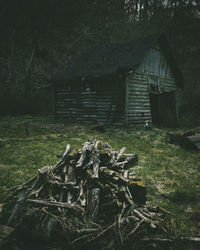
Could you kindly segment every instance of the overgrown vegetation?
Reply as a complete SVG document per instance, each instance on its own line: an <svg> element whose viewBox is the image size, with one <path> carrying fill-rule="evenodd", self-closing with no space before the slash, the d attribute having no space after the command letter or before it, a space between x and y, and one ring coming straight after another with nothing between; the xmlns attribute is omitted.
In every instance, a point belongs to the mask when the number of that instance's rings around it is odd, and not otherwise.
<svg viewBox="0 0 200 250"><path fill-rule="evenodd" d="M83 125L71 124L64 122L59 124L54 121L52 117L35 117L26 116L22 117L6 117L0 121L0 136L1 140L0 149L0 199L2 203L9 193L8 189L23 182L31 177L36 173L38 168L47 165L53 165L58 161L56 154L64 151L66 144L69 143L77 149L88 139L98 138L98 140L107 141L114 149L119 149L125 146L127 153L136 152L139 157L139 165L133 168L142 178L147 186L148 202L162 207L168 211L168 215L164 223L164 227L169 234L175 236L199 236L200 216L200 199L199 195L200 191L199 181L200 175L200 154L192 151L187 151L177 146L166 143L166 133L170 130L166 128L154 128L147 130L140 128L107 128L105 133L97 132L91 130L92 125ZM191 128L192 124L187 124L187 117L181 120L181 128ZM195 125L200 124L198 119L194 117ZM196 130L200 130L198 126Z"/></svg>

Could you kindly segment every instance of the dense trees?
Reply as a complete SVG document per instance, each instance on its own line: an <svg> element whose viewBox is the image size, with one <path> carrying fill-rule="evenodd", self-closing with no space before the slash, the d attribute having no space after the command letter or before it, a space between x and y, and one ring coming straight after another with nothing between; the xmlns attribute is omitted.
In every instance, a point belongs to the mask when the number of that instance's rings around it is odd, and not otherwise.
<svg viewBox="0 0 200 250"><path fill-rule="evenodd" d="M172 19L178 14L182 13L186 11L188 12L194 11L195 13L200 5L200 4L198 0L167 0L127 0L125 5L128 12L131 17L133 22L144 21L149 21L153 19L160 21L160 19L164 18L168 18L168 20Z"/></svg>
<svg viewBox="0 0 200 250"><path fill-rule="evenodd" d="M23 111L22 107L26 106L28 110L24 110L24 112L37 111L34 99L38 100L38 96L42 96L42 100L49 96L47 91L38 88L48 84L55 71L67 66L70 62L72 57L86 47L109 42L119 42L131 40L141 34L157 30L164 31L168 37L186 79L185 104L196 105L200 95L200 89L198 81L200 77L198 67L200 60L200 0L75 0L20 0L16 1L10 0L0 0L0 28L1 32L0 49L0 93L1 103L3 103L5 112L15 112L17 106L17 110ZM29 104L33 103L32 107L23 104L27 99ZM38 107L41 107L41 103L38 103ZM48 97L45 101L49 102Z"/></svg>

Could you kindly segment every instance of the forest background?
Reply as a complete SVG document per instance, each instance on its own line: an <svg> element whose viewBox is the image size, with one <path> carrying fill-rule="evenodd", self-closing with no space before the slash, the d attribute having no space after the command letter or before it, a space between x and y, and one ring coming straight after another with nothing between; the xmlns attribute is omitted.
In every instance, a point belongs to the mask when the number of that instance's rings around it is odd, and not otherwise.
<svg viewBox="0 0 200 250"><path fill-rule="evenodd" d="M148 35L149 33L161 31L165 34L169 42L176 60L183 74L185 83L182 105L182 112L200 111L200 72L199 68L200 62L200 0L75 0L0 0L0 32L1 36L0 43L0 115L39 114L51 114L53 109L52 104L52 90L51 85L53 76L68 67L71 63L74 57L80 53L86 48L102 44L127 42L133 40L142 35Z"/></svg>

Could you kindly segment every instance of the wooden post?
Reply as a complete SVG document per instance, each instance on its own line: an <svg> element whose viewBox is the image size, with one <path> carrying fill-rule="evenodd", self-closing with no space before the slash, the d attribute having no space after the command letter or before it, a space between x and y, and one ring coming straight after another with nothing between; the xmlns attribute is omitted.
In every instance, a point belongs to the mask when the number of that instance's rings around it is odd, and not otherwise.
<svg viewBox="0 0 200 250"><path fill-rule="evenodd" d="M179 91L177 87L175 91L175 95L176 109L176 120L178 126L179 123Z"/></svg>
<svg viewBox="0 0 200 250"><path fill-rule="evenodd" d="M129 84L128 86L129 80L128 76L125 80L125 125L128 125L128 90Z"/></svg>

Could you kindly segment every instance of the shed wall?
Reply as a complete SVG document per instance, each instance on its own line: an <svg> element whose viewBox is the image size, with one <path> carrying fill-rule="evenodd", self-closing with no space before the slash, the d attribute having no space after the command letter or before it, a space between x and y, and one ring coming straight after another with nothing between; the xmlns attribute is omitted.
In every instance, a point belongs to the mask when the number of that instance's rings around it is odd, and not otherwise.
<svg viewBox="0 0 200 250"><path fill-rule="evenodd" d="M135 71L129 73L126 82L127 83L126 88L126 124L133 125L144 124L145 120L152 121L151 113L151 109L149 95L150 91L148 76L154 76L158 78L159 86L159 90L157 94L169 92L174 91L177 93L177 89L175 79L172 72L170 67L164 55L160 49L158 45L150 49L140 65L136 69ZM176 93L177 108L176 106L177 112L177 118L178 116L178 97Z"/></svg>
<svg viewBox="0 0 200 250"><path fill-rule="evenodd" d="M151 120L151 115L150 104L148 86L146 74L138 73L135 72L130 74L127 78L126 87L126 124L129 125L136 125L143 124L145 120Z"/></svg>
<svg viewBox="0 0 200 250"><path fill-rule="evenodd" d="M168 63L164 54L158 45L157 44L154 48L150 48L147 54L140 65L137 68L137 72L139 72L144 73L142 72L147 72L158 75L164 78L174 79L174 77L171 69Z"/></svg>
<svg viewBox="0 0 200 250"><path fill-rule="evenodd" d="M99 83L91 85L93 87L84 86L84 84L75 86L71 85L65 86L57 86L55 90L55 101L56 105L55 111L56 117L66 119L70 121L76 121L96 123L111 124L123 125L125 120L125 96L124 92L125 90L123 84L110 84L105 82L101 84Z"/></svg>

